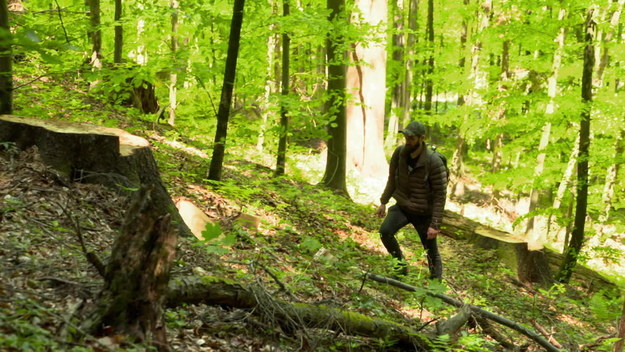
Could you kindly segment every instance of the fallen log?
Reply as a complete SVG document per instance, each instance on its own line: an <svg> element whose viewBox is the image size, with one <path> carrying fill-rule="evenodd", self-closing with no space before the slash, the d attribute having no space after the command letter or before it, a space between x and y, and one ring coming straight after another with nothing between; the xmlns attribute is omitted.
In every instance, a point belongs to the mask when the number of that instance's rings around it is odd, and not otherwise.
<svg viewBox="0 0 625 352"><path fill-rule="evenodd" d="M33 146L37 146L41 159L45 164L58 172L61 179L76 182L100 184L124 192L129 189L138 189L142 183L153 185L152 196L158 206L159 215L169 214L182 236L193 236L181 218L160 177L159 171L148 141L140 137L119 129L57 120L46 120L5 115L0 115L0 142L14 142L19 149L25 150Z"/></svg>
<svg viewBox="0 0 625 352"><path fill-rule="evenodd" d="M166 303L170 307L174 307L184 304L197 304L201 303L226 306L245 309L253 309L255 314L259 314L278 323L285 332L310 328L331 330L349 335L381 338L392 341L397 341L402 347L417 351L429 351L430 339L413 329L401 325L391 321L371 318L361 314L334 308L323 305L315 305L303 303L290 303L274 299L261 291L248 288L213 277L183 277L170 280Z"/></svg>
<svg viewBox="0 0 625 352"><path fill-rule="evenodd" d="M554 346L539 334L527 328L522 325L488 311L482 309L474 305L468 305L473 313L479 316L489 319L514 330L532 339L548 351L551 352L560 352L560 350ZM414 292L420 288L392 279L366 272L365 277L377 282L384 283L409 291ZM446 303L456 307L462 307L466 304L451 297L442 294L431 292L427 292L427 295L440 299Z"/></svg>
<svg viewBox="0 0 625 352"><path fill-rule="evenodd" d="M529 251L529 257L526 240L504 231L487 226L451 211L445 210L440 233L455 240L463 240L479 248L497 251L499 258L503 264L520 274L521 278L533 275L526 272L523 263L529 260L540 262L534 264L549 266L543 270L550 269L556 273L563 259L562 254L548 248L544 248L539 251ZM599 273L578 262L572 279L578 281L589 291L593 292L605 290L614 292L618 291L617 286ZM542 276L550 274L544 273L533 273Z"/></svg>

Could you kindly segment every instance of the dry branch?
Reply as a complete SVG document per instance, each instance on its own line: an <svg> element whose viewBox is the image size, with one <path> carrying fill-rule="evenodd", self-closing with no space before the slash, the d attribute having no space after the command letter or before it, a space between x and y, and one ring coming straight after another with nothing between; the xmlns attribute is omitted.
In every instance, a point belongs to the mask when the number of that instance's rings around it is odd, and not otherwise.
<svg viewBox="0 0 625 352"><path fill-rule="evenodd" d="M517 323L488 311L482 309L473 305L469 305L473 313L482 317L487 318L521 333L522 334L530 338L550 352L560 352L560 350L554 346L537 333ZM381 276L369 273L367 273L366 277L381 283L386 283L405 290L414 292L418 290L418 287L412 286L396 280ZM465 303L443 294L428 292L429 296L437 298L448 304L458 307L462 307Z"/></svg>

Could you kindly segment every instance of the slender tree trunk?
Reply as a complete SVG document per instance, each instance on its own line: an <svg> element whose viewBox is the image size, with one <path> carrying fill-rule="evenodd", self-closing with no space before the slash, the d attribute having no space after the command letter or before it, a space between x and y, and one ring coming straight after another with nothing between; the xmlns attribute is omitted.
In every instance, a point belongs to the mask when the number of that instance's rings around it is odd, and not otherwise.
<svg viewBox="0 0 625 352"><path fill-rule="evenodd" d="M557 46L554 52L550 75L547 81L547 94L549 97L549 102L545 110L545 114L549 120L555 111L555 100L558 88L558 76L562 59L562 54L564 47L565 32L564 27L560 27L556 40ZM531 217L528 221L525 233L528 242L530 250L538 250L542 248L547 239L547 220L545 215L537 215ZM534 169L534 179L537 180L541 178L545 168L545 160L547 156L546 150L551 136L551 122L547 121L543 127L543 131L542 136L538 145L538 155L536 159L536 166ZM537 188L535 185L530 193L530 199L529 212L531 213L539 209L541 204L546 196L546 190ZM558 15L558 21L562 22L566 16L566 9L562 8Z"/></svg>
<svg viewBox="0 0 625 352"><path fill-rule="evenodd" d="M406 76L405 71L407 71L405 61L405 57L407 34L405 31L408 11L405 9L409 6L403 6L404 1L393 1L389 2L389 22L393 24L394 28L392 39L391 60L391 65L389 65L389 71L392 67L392 71L389 73L390 81L393 83L389 118L387 122L387 132L384 143L384 150L392 150L396 143L396 136L398 129L399 121L403 118L404 100L404 91L407 83L405 79Z"/></svg>
<svg viewBox="0 0 625 352"><path fill-rule="evenodd" d="M609 43L614 40L616 29L618 28L623 7L625 0L612 0L612 4L614 4L615 8L612 13L610 19L610 26L607 32L603 38L602 43L598 43L600 46L597 51L598 56L599 55L597 68L597 72L595 80L595 86L601 87L603 83L603 75L608 64L609 60Z"/></svg>
<svg viewBox="0 0 625 352"><path fill-rule="evenodd" d="M434 0L428 0L427 25L427 33L429 52L429 57L427 61L427 68L425 78L425 91L424 112L429 115L432 114L433 90L433 80L432 76L434 73Z"/></svg>
<svg viewBox="0 0 625 352"><path fill-rule="evenodd" d="M289 82L290 52L290 37L287 32L283 32L282 37L282 63L281 86L281 94L282 96L280 110L281 114L280 123L280 131L278 148L277 159L276 174L277 176L284 175L285 171L288 129L288 123L289 123L287 106L289 105L287 101L289 97ZM289 0L283 0L283 15L285 19L290 15Z"/></svg>
<svg viewBox="0 0 625 352"><path fill-rule="evenodd" d="M328 143L326 169L321 184L342 194L348 195L346 183L346 162L347 158L346 143L346 132L347 127L345 94L346 82L346 53L343 47L345 38L340 35L340 30L328 32L327 47L328 79L328 93L329 97L326 110L333 118L328 127L330 137ZM334 26L338 27L347 25L345 10L345 0L327 0L327 7L330 12L329 21Z"/></svg>
<svg viewBox="0 0 625 352"><path fill-rule="evenodd" d="M228 123L232 101L232 96L236 75L237 61L239 50L241 29L243 20L245 0L234 0L233 15L231 24L226 63L221 96L217 117L217 127L215 135L213 152L208 174L210 180L220 181L221 180L226 143Z"/></svg>
<svg viewBox="0 0 625 352"><path fill-rule="evenodd" d="M269 103L272 92L277 92L281 74L279 72L280 70L278 56L280 52L280 37L277 31L278 25L272 22L269 26L270 34L267 40L267 76L264 94L264 99L261 105L261 125L259 131L256 147L258 152L263 152L265 140L265 135L268 128L269 114ZM279 16L278 0L272 0L271 2L272 12L273 16Z"/></svg>
<svg viewBox="0 0 625 352"><path fill-rule="evenodd" d="M600 220L605 222L609 220L611 211L613 207L614 190L616 182L620 176L621 166L620 160L625 152L625 129L622 129L620 133L616 138L615 143L615 152L613 156L613 162L608 169L606 173L606 179L602 199L605 206L603 213Z"/></svg>
<svg viewBox="0 0 625 352"><path fill-rule="evenodd" d="M592 103L592 78L595 60L594 51L593 35L596 28L593 16L594 11L591 7L588 12L586 23L585 45L582 84L582 100L584 104L583 110L581 114L578 163L576 211L573 232L572 230L570 245L566 248L563 261L558 274L558 281L566 283L569 281L576 264L584 242L585 223L587 214L588 186L590 134L590 122Z"/></svg>
<svg viewBox="0 0 625 352"><path fill-rule="evenodd" d="M171 0L170 6L171 10L171 50L173 67L171 69L169 87L169 114L168 123L171 127L175 125L177 102L177 73L182 64L178 62L177 54L178 48L178 17L179 5L178 0Z"/></svg>
<svg viewBox="0 0 625 352"><path fill-rule="evenodd" d="M90 59L90 64L94 67L98 69L102 68L102 56L101 52L102 48L102 40L101 21L100 0L88 0L89 9L90 27L89 35L91 40L92 48Z"/></svg>
<svg viewBox="0 0 625 352"><path fill-rule="evenodd" d="M618 325L618 329L616 337L621 339L615 343L613 352L623 352L623 351L625 344L625 299L623 302L623 308L622 313L619 324Z"/></svg>
<svg viewBox="0 0 625 352"><path fill-rule="evenodd" d="M122 0L115 0L114 18L115 22L114 33L114 63L118 64L122 62L123 42L123 27L121 23L123 8Z"/></svg>
<svg viewBox="0 0 625 352"><path fill-rule="evenodd" d="M396 22L400 24L395 30L400 33L397 39L396 45L400 47L397 51L398 52L396 60L402 68L403 77L396 77L400 82L397 86L394 94L395 98L391 107L391 114L387 126L387 132L384 144L385 150L391 150L397 143L397 135L400 125L406 125L410 122L411 100L413 85L413 71L414 64L413 59L415 51L416 35L418 24L417 20L418 6L418 0L403 0L402 8L397 9L401 14Z"/></svg>
<svg viewBox="0 0 625 352"><path fill-rule="evenodd" d="M509 70L510 44L510 40L504 40L502 46L501 72L499 84L501 88L502 94L507 94L507 89L506 85L510 75ZM491 170L494 174L499 171L501 167L503 156L503 140L504 136L503 133L497 133L493 145L493 156L491 162ZM504 120L506 116L506 109L505 102L502 102L495 110L496 120Z"/></svg>
<svg viewBox="0 0 625 352"><path fill-rule="evenodd" d="M12 114L12 95L13 87L12 64L12 54L11 33L9 23L9 14L7 0L0 0L0 114Z"/></svg>
<svg viewBox="0 0 625 352"><path fill-rule="evenodd" d="M463 98L463 103L471 105L480 104L481 98L475 91L482 88L486 85L485 73L480 69L480 58L482 43L480 39L476 39L471 49L471 67L468 79L473 81L473 86ZM465 136L459 133L456 142L456 147L453 154L450 170L454 182L450 185L452 194L458 197L464 195L464 185L461 180L462 168L464 161L464 151L467 145ZM476 35L478 35L488 28L490 21L492 6L492 0L485 0L481 6L481 12L478 13L478 29ZM461 124L461 128L469 122L469 116L465 115Z"/></svg>

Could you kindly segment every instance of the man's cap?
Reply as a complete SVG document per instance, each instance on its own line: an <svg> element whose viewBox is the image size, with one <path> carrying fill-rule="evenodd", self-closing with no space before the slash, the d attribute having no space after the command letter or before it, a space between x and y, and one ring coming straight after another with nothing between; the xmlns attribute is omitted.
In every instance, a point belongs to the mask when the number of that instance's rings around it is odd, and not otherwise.
<svg viewBox="0 0 625 352"><path fill-rule="evenodd" d="M417 121L412 121L414 122L409 123L404 129L399 131L399 133L402 133L407 136L424 136L426 132L425 126L421 123Z"/></svg>

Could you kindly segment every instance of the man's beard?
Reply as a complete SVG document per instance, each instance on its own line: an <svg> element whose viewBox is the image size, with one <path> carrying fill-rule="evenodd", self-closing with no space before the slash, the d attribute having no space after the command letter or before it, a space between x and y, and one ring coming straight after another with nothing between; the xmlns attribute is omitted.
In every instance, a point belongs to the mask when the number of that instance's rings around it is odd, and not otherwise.
<svg viewBox="0 0 625 352"><path fill-rule="evenodd" d="M407 145L406 147L408 152L411 153L417 150L420 146L420 144L416 144L416 145L409 146Z"/></svg>

